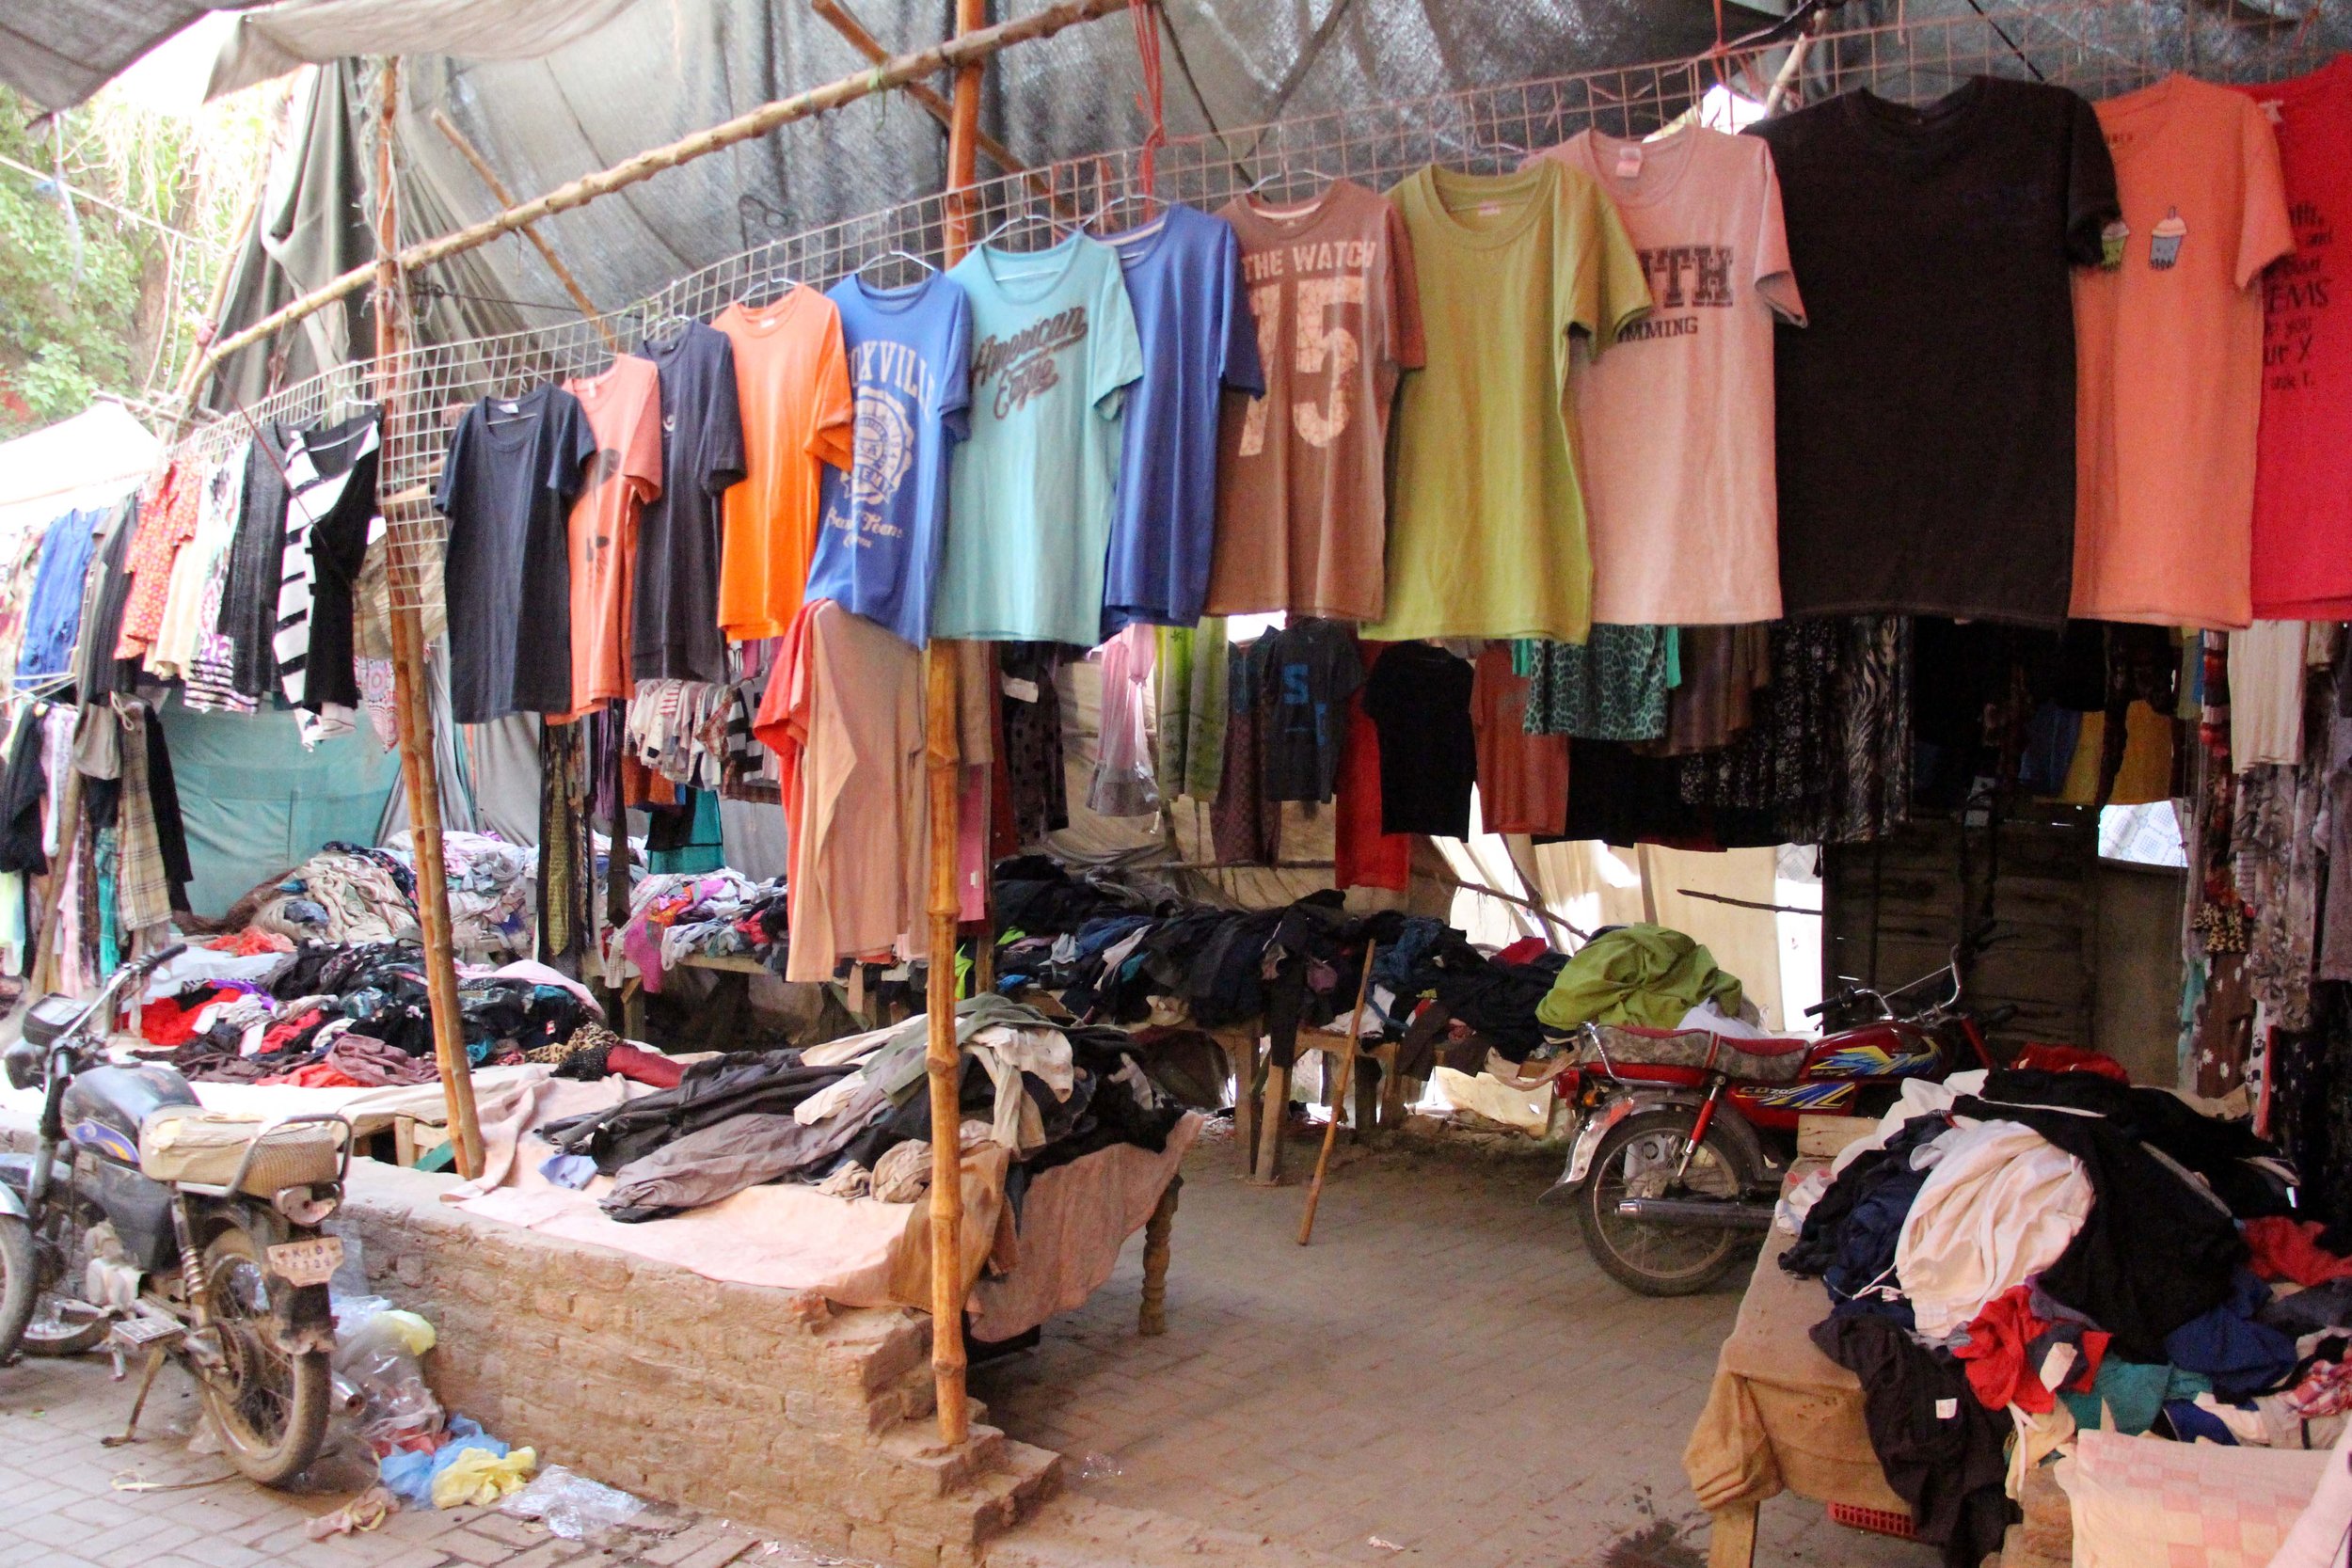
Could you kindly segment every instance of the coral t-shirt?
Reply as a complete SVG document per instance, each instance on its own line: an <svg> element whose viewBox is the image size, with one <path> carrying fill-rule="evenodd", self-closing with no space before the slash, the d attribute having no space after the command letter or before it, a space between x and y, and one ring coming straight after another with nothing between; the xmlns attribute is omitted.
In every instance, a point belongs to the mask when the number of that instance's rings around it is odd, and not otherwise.
<svg viewBox="0 0 2352 1568"><path fill-rule="evenodd" d="M2339 55L2328 67L2289 82L2241 87L2275 128L2296 245L2292 256L2271 267L2265 279L2264 377L2253 504L2252 610L2256 617L2340 619L2352 615L2352 488L2344 483L2344 454L2352 446L2352 307L2333 252L2336 224L2352 221L2352 55Z"/></svg>
<svg viewBox="0 0 2352 1568"><path fill-rule="evenodd" d="M2114 166L2122 217L2104 233L2105 264L2074 276L2077 355L2076 514L2071 613L2074 618L2226 628L2250 622L2249 572L2264 345L2263 268L2293 246L2275 137L2258 108L2242 94L2176 74L2148 87L2094 105Z"/></svg>
<svg viewBox="0 0 2352 1568"><path fill-rule="evenodd" d="M662 491L664 455L659 372L650 359L622 355L604 372L564 384L585 411L597 451L588 471L587 487L574 504L569 522L572 673L575 716L603 700L628 700L633 690L629 649L632 578L638 527L643 507Z"/></svg>
<svg viewBox="0 0 2352 1568"><path fill-rule="evenodd" d="M850 470L853 452L853 398L837 308L819 291L798 284L777 301L755 309L733 303L711 324L733 343L746 458L746 478L723 496L718 623L729 641L748 641L782 635L800 608L817 539L820 512L820 465Z"/></svg>

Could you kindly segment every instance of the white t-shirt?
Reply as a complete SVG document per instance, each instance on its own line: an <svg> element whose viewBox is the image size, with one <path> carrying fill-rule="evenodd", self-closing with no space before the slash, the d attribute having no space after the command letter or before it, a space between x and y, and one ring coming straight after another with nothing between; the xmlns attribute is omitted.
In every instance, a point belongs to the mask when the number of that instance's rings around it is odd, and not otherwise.
<svg viewBox="0 0 2352 1568"><path fill-rule="evenodd" d="M2239 772L2259 765L2299 766L2303 757L2303 719L2308 623L2300 621L2256 621L2246 630L2230 632L2227 669L2229 684L2232 763Z"/></svg>
<svg viewBox="0 0 2352 1568"><path fill-rule="evenodd" d="M1768 146L1756 139L1690 126L1654 141L1629 142L1588 131L1540 154L1594 176L1612 196L1649 278L1654 310L1619 333L1610 353L1578 362L1577 404L1595 577L1593 620L1619 625L1709 625L1766 622L1781 617L1774 445L1773 314L1802 324L1804 310L1788 255L1779 188Z"/></svg>

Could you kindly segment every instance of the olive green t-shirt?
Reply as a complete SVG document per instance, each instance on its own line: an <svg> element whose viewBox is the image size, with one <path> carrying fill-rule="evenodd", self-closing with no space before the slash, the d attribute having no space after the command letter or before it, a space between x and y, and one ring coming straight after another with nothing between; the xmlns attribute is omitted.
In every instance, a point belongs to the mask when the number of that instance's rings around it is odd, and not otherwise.
<svg viewBox="0 0 2352 1568"><path fill-rule="evenodd" d="M1386 618L1362 633L1378 641L1463 637L1584 641L1591 621L1592 570L1570 395L1571 331L1583 331L1597 354L1651 306L1645 274L1609 196L1589 174L1547 161L1514 173L1481 177L1427 166L1406 180L1390 196L1403 217L1415 259L1426 364L1405 377L1395 416L1395 457L1387 557Z"/></svg>

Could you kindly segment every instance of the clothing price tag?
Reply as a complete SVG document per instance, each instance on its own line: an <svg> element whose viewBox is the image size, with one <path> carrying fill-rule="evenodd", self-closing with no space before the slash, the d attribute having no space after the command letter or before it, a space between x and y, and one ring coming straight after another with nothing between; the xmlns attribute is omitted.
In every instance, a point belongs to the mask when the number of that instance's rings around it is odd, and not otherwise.
<svg viewBox="0 0 2352 1568"><path fill-rule="evenodd" d="M2266 119L2275 126L2283 123L2282 101L2275 99L2258 101L2258 106Z"/></svg>
<svg viewBox="0 0 2352 1568"><path fill-rule="evenodd" d="M1957 1418L1959 1403L1957 1398L1940 1398L1935 1402L1936 1418L1940 1420L1947 1420Z"/></svg>
<svg viewBox="0 0 2352 1568"><path fill-rule="evenodd" d="M1034 704L1040 700L1041 692L1039 683L1028 679L1008 676L1001 677L1000 684L1004 695L1017 701Z"/></svg>
<svg viewBox="0 0 2352 1568"><path fill-rule="evenodd" d="M1502 216L1503 211L1502 204L1496 202L1481 203L1477 210L1481 216L1490 218Z"/></svg>
<svg viewBox="0 0 2352 1568"><path fill-rule="evenodd" d="M1637 144L1629 143L1619 147L1615 167L1615 177L1620 180L1637 180L1642 172L1645 155L1642 148Z"/></svg>

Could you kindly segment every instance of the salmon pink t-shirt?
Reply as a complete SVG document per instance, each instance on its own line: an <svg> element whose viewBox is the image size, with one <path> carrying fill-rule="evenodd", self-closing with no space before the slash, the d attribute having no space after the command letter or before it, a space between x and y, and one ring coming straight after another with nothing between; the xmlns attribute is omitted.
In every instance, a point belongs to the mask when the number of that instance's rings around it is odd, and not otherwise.
<svg viewBox="0 0 2352 1568"><path fill-rule="evenodd" d="M2263 269L2292 247L2275 135L2253 102L2234 91L2179 75L2094 106L2116 172L2122 219L2106 227L2105 266L2076 271L2073 279L2077 346L2076 516L2071 613L2074 618L2223 628L2246 626L2251 619L2250 560L2264 339Z"/></svg>
<svg viewBox="0 0 2352 1568"><path fill-rule="evenodd" d="M2336 224L2352 222L2352 55L2339 55L2328 67L2289 82L2241 87L2276 131L2295 244L2294 254L2273 265L2265 277L2264 378L2253 511L2252 611L2263 619L2352 617L2352 487L2345 483L2346 454L2352 446L2352 285L2336 272Z"/></svg>
<svg viewBox="0 0 2352 1568"><path fill-rule="evenodd" d="M711 324L733 343L747 476L723 496L718 615L721 628L731 641L747 641L783 635L801 605L819 527L821 465L850 470L853 453L853 397L837 308L821 292L798 284L774 303L754 309L738 301Z"/></svg>
<svg viewBox="0 0 2352 1568"><path fill-rule="evenodd" d="M642 508L661 493L664 459L658 370L649 359L622 355L601 374L573 379L564 385L584 409L597 451L569 520L573 705L576 715L605 700L628 700L633 692L629 648L632 570Z"/></svg>

